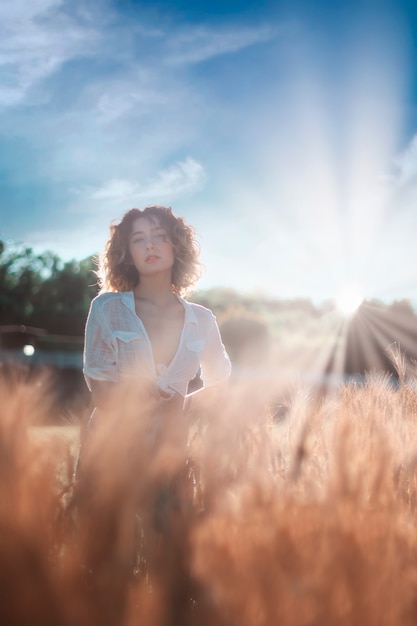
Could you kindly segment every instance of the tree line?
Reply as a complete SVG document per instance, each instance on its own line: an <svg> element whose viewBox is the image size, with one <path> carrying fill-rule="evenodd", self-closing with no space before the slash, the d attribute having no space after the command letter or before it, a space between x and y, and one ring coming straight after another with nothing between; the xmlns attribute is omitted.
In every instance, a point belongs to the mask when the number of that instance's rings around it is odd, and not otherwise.
<svg viewBox="0 0 417 626"><path fill-rule="evenodd" d="M81 260L63 261L55 252L36 253L30 246L0 241L0 325L23 325L42 329L50 334L82 338L86 319L91 300L98 292L95 257L91 256ZM309 299L281 300L240 293L231 288L215 288L194 293L192 300L211 308L218 316L222 335L232 356L239 361L248 347L255 359L270 344L275 342L281 354L286 354L286 344L291 343L295 351L317 349L317 343L324 345L326 341L334 342L334 337L327 327L334 326L331 316L336 314L332 303L326 302L319 306L314 305ZM344 331L345 351L345 371L352 373L372 368L376 361L370 355L378 353L380 364L384 369L389 369L390 358L386 351L387 347L396 343L405 350L410 360L417 359L417 315L408 300L400 300L387 305L377 301L365 301L357 313L350 321ZM295 345L298 336L299 346Z"/></svg>
<svg viewBox="0 0 417 626"><path fill-rule="evenodd" d="M86 318L91 300L98 292L95 257L90 256L80 261L75 259L65 262L55 253L51 251L37 253L30 247L21 244L9 243L0 240L0 325L22 325L45 329L48 333L72 336L83 336ZM271 300L242 294L231 288L215 288L193 294L193 300L212 309L219 315L232 311L240 318L246 314L264 316L297 309L310 316L317 317L320 312L308 299L300 299L291 302Z"/></svg>

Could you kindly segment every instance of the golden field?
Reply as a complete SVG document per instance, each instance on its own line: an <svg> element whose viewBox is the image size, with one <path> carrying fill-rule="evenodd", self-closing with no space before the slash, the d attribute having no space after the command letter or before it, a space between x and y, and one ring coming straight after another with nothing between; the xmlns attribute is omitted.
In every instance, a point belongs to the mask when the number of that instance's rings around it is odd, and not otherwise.
<svg viewBox="0 0 417 626"><path fill-rule="evenodd" d="M149 407L139 403L136 391L124 392L98 430L83 467L83 483L74 489L71 483L79 436L77 423L49 429L39 426L49 403L41 385L18 378L0 383L0 623L9 626L134 626L190 625L225 626L412 626L417 620L417 389L415 377L410 373L395 386L383 375L369 376L362 385L341 384L325 394L296 384L288 388L278 414L272 404L283 388L279 380L231 385L227 391L194 414L186 457L166 443L152 452L145 443L144 429L149 419Z"/></svg>

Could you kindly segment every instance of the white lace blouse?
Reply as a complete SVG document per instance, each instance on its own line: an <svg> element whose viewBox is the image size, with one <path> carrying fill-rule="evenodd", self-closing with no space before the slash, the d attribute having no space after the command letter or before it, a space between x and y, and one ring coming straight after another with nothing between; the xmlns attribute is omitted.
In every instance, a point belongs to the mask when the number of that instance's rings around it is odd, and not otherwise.
<svg viewBox="0 0 417 626"><path fill-rule="evenodd" d="M179 297L185 311L184 323L176 354L168 366L154 362L152 347L144 326L136 312L133 292L102 293L92 301L86 324L83 373L90 388L90 379L116 382L122 379L137 378L156 382L159 388L166 393L177 393L186 396L189 381L193 379L201 366L201 376L204 386L211 386L225 379L230 375L231 367L230 360L221 339L216 319L212 312L203 306L188 302Z"/></svg>

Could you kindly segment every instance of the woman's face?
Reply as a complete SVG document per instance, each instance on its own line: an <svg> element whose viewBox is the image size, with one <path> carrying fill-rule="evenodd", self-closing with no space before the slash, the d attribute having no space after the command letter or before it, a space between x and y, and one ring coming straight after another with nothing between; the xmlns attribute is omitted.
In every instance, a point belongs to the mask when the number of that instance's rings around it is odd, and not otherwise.
<svg viewBox="0 0 417 626"><path fill-rule="evenodd" d="M140 217L133 222L131 234L129 240L129 251L134 265L141 275L150 275L162 272L172 272L172 268L175 260L174 247L167 232L160 224L157 218L151 218Z"/></svg>

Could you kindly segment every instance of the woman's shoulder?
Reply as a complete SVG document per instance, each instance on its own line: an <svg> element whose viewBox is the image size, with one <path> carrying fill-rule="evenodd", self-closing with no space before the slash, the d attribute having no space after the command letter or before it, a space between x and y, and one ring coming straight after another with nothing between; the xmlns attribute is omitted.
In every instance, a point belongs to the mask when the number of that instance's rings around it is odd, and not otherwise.
<svg viewBox="0 0 417 626"><path fill-rule="evenodd" d="M129 298L129 294L132 292L104 292L99 294L92 300L91 305L92 307L101 309L105 308L108 304L121 302Z"/></svg>
<svg viewBox="0 0 417 626"><path fill-rule="evenodd" d="M185 305L191 308L189 309L200 319L211 319L215 317L211 309L208 308L202 305L193 302L187 301L183 301L187 304Z"/></svg>

